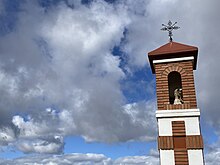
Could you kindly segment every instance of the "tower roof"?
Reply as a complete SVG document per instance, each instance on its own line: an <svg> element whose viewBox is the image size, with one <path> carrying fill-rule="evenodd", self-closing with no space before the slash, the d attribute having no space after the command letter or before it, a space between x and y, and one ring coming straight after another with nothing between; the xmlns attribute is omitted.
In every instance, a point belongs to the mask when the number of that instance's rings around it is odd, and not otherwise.
<svg viewBox="0 0 220 165"><path fill-rule="evenodd" d="M195 71L196 67L198 51L198 48L193 46L183 44L175 42L170 42L148 53L148 57L150 62L151 68L153 73L155 73L154 67L153 64L153 60L167 59L172 58L186 57L193 56L194 58L194 62L193 67Z"/></svg>

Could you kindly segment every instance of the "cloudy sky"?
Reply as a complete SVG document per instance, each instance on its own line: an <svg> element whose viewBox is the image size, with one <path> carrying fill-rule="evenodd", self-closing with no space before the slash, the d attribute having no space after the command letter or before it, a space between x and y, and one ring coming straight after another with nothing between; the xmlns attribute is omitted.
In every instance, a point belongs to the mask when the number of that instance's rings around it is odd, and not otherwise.
<svg viewBox="0 0 220 165"><path fill-rule="evenodd" d="M135 164L157 165L159 161L156 142L157 132L157 125L155 117L156 106L155 83L155 77L151 73L147 56L148 52L168 42L168 34L159 30L162 23L166 24L170 20L178 22L179 30L174 32L174 41L199 47L198 69L195 73L196 88L198 105L201 111L201 126L205 144L205 160L207 165L215 165L220 159L220 111L218 107L220 88L219 64L220 58L219 54L220 50L220 17L220 0L188 0L184 1L172 0L39 0L0 0L0 142L0 164L51 164L104 165Z"/></svg>

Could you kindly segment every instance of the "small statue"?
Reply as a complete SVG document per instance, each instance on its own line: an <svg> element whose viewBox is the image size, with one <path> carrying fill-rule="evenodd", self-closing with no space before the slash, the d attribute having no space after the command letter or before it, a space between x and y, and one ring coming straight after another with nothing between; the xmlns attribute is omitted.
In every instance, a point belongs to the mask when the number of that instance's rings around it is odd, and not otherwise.
<svg viewBox="0 0 220 165"><path fill-rule="evenodd" d="M182 97L182 89L178 89L178 88L174 90L174 95L175 97L174 104L183 104L184 103Z"/></svg>

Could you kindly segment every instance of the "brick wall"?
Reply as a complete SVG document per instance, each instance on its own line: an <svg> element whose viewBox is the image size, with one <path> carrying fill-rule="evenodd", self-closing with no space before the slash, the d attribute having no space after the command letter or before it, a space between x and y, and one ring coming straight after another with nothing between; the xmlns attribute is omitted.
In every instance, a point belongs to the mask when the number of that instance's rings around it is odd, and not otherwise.
<svg viewBox="0 0 220 165"><path fill-rule="evenodd" d="M156 81L157 91L157 100L158 110L177 109L190 109L197 108L196 98L194 81L193 70L193 62L191 61L179 61L181 62L163 63L159 64L155 64ZM168 74L173 71L176 71L180 73L182 82L183 98L184 104L182 105L174 105L170 104L169 99L168 77Z"/></svg>

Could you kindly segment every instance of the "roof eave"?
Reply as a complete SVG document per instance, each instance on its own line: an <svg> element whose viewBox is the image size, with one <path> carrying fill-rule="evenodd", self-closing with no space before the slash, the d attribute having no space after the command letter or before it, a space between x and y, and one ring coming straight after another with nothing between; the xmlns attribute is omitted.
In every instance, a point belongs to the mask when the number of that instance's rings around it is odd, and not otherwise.
<svg viewBox="0 0 220 165"><path fill-rule="evenodd" d="M196 70L197 63L198 49L197 47L196 49L188 50L189 51L174 52L154 54L150 54L151 52L148 53L148 58L150 62L151 69L153 74L155 74L155 70L153 62L153 60L162 59L168 59L172 58L185 57L193 56L194 58L193 65L193 69Z"/></svg>

